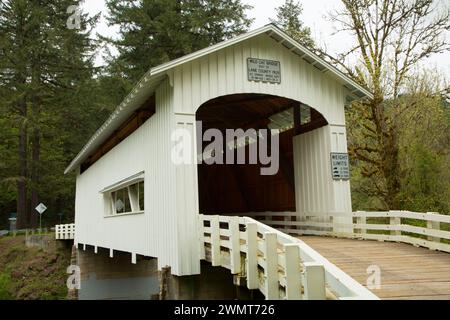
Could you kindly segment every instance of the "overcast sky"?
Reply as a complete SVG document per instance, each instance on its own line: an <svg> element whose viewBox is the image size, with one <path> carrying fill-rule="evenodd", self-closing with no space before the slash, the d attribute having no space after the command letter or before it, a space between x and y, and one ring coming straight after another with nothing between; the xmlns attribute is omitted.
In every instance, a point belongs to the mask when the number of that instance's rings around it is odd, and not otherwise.
<svg viewBox="0 0 450 320"><path fill-rule="evenodd" d="M303 0L302 2L304 9L302 19L306 25L311 28L313 37L320 46L325 45L329 53L334 55L344 51L349 48L352 43L352 38L348 35L341 33L337 35L332 35L335 30L333 24L327 19L329 12L341 7L341 0ZM248 13L250 17L255 19L252 29L260 27L270 23L270 18L275 18L275 8L284 3L284 0L243 0L243 2L255 7ZM102 18L97 30L99 34L113 36L118 29L110 28L106 25L105 16L108 13L105 7L104 0L85 0L83 10L91 14L102 13ZM426 61L427 67L435 67L439 69L450 78L450 51L445 54L440 55ZM97 62L102 62L100 57ZM444 2L450 0L439 0Z"/></svg>

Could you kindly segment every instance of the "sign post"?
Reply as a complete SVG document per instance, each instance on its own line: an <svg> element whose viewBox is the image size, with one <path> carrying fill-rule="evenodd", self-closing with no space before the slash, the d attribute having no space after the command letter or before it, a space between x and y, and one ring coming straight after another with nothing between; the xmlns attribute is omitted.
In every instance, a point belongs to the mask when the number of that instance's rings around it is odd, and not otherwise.
<svg viewBox="0 0 450 320"><path fill-rule="evenodd" d="M42 203L41 203L34 209L39 213L40 217L40 226L39 231L41 235L42 233L42 215L47 209L47 207Z"/></svg>

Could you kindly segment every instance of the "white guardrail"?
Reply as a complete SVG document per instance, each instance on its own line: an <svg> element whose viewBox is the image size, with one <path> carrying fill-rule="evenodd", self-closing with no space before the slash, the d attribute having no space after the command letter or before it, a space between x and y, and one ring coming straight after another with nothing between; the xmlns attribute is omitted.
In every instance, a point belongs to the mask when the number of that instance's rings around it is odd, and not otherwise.
<svg viewBox="0 0 450 320"><path fill-rule="evenodd" d="M55 239L58 240L73 240L75 235L75 224L66 224L62 225L56 225L55 228Z"/></svg>
<svg viewBox="0 0 450 320"><path fill-rule="evenodd" d="M435 213L418 213L406 211L368 212L359 211L351 213L306 214L300 217L294 212L288 212L278 213L274 212L256 213L249 214L254 218L263 223L282 230L288 234L325 236L371 240L400 242L450 253L450 215L443 215Z"/></svg>
<svg viewBox="0 0 450 320"><path fill-rule="evenodd" d="M375 300L379 298L302 241L248 217L233 217L200 215L200 247L202 259L211 262L213 266L220 266L228 269L239 279L245 279L247 288L253 290L259 289L267 299L312 300L337 299L346 300L352 299Z"/></svg>

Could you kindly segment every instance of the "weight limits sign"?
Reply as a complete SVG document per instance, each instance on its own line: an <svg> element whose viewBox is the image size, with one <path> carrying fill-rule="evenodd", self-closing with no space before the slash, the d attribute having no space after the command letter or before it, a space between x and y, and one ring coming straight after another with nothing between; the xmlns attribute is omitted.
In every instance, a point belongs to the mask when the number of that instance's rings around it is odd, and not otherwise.
<svg viewBox="0 0 450 320"><path fill-rule="evenodd" d="M331 162L332 176L334 180L349 180L350 178L349 161L349 155L346 153L331 153Z"/></svg>
<svg viewBox="0 0 450 320"><path fill-rule="evenodd" d="M258 82L274 83L281 84L281 65L279 61L266 60L253 58L248 58L247 60L248 76L248 80Z"/></svg>

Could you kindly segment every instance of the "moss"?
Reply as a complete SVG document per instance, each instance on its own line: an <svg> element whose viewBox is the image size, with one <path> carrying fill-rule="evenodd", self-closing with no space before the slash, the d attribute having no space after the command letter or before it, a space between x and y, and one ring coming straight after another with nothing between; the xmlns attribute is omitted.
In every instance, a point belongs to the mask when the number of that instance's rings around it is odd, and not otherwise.
<svg viewBox="0 0 450 320"><path fill-rule="evenodd" d="M1 273L0 274L0 300L11 300L12 298L12 296L10 292L11 280L11 278L9 274L5 272Z"/></svg>
<svg viewBox="0 0 450 320"><path fill-rule="evenodd" d="M2 239L0 243L0 299L39 300L57 300L65 299L67 295L66 278L67 278L66 269L70 263L70 249L58 247L53 239L49 246L44 250L36 247L30 248L25 247L25 237L14 237L16 238Z"/></svg>

